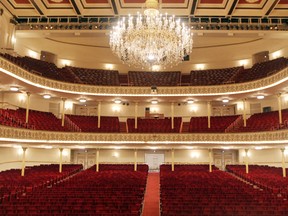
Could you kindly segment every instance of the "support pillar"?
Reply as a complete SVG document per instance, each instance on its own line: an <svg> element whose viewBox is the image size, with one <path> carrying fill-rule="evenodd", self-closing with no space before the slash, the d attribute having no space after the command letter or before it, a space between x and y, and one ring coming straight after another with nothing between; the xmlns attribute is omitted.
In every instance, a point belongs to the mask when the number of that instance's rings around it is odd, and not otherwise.
<svg viewBox="0 0 288 216"><path fill-rule="evenodd" d="M247 123L247 119L246 112L247 114L246 107L246 99L247 98L243 99L243 126L246 127Z"/></svg>
<svg viewBox="0 0 288 216"><path fill-rule="evenodd" d="M135 118L135 123L134 128L137 129L138 127L138 102L136 102L135 105L135 112L134 110Z"/></svg>
<svg viewBox="0 0 288 216"><path fill-rule="evenodd" d="M22 163L21 176L25 176L25 172L26 162L26 152L27 148L23 147L22 148L23 153L22 156Z"/></svg>
<svg viewBox="0 0 288 216"><path fill-rule="evenodd" d="M62 158L63 152L63 148L59 148L60 153L59 166L59 173L62 173Z"/></svg>
<svg viewBox="0 0 288 216"><path fill-rule="evenodd" d="M172 101L171 106L171 128L173 131L174 127L174 104Z"/></svg>
<svg viewBox="0 0 288 216"><path fill-rule="evenodd" d="M100 150L98 149L96 149L96 172L99 172L99 154Z"/></svg>
<svg viewBox="0 0 288 216"><path fill-rule="evenodd" d="M171 152L171 170L174 171L174 158L175 160L174 155L174 150L172 147Z"/></svg>
<svg viewBox="0 0 288 216"><path fill-rule="evenodd" d="M278 100L278 107L279 121L280 126L283 122L282 121L282 103L281 98L281 94L280 92L277 96Z"/></svg>
<svg viewBox="0 0 288 216"><path fill-rule="evenodd" d="M64 127L65 121L64 122L65 118L65 104L66 98L62 98L62 117L61 126Z"/></svg>
<svg viewBox="0 0 288 216"><path fill-rule="evenodd" d="M97 127L100 128L101 126L101 100L98 104L98 123Z"/></svg>
<svg viewBox="0 0 288 216"><path fill-rule="evenodd" d="M246 174L250 173L249 172L249 159L248 155L249 149L245 149L245 160Z"/></svg>
<svg viewBox="0 0 288 216"><path fill-rule="evenodd" d="M137 171L137 149L135 149L134 152L134 171Z"/></svg>
<svg viewBox="0 0 288 216"><path fill-rule="evenodd" d="M25 93L27 94L26 105L26 121L24 122L28 123L29 121L29 114L30 100L31 93L29 92Z"/></svg>
<svg viewBox="0 0 288 216"><path fill-rule="evenodd" d="M282 170L283 176L285 179L286 175L286 171L285 156L285 149L283 148L281 149L282 157Z"/></svg>
<svg viewBox="0 0 288 216"><path fill-rule="evenodd" d="M208 124L208 128L212 127L211 126L211 103L209 100L207 103L207 110Z"/></svg>
<svg viewBox="0 0 288 216"><path fill-rule="evenodd" d="M212 172L212 149L209 149L209 172Z"/></svg>

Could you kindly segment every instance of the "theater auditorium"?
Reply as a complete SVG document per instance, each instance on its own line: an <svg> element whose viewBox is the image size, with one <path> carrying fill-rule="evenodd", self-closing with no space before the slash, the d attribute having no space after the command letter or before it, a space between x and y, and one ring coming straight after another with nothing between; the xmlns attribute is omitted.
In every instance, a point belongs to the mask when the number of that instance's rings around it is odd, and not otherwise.
<svg viewBox="0 0 288 216"><path fill-rule="evenodd" d="M13 216L190 216L288 216L288 181L287 177L288 139L288 0L61 0L1 0L0 5L0 215Z"/></svg>

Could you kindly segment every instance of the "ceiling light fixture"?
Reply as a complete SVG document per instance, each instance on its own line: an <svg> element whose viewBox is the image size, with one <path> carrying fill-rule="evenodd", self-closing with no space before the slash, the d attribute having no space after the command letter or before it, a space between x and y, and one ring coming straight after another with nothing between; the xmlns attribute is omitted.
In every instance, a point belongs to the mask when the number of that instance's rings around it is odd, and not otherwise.
<svg viewBox="0 0 288 216"><path fill-rule="evenodd" d="M222 102L224 103L228 103L229 101L229 99L223 99Z"/></svg>
<svg viewBox="0 0 288 216"><path fill-rule="evenodd" d="M81 98L80 97L79 102L84 103L87 101L85 98Z"/></svg>
<svg viewBox="0 0 288 216"><path fill-rule="evenodd" d="M187 102L189 104L193 104L194 102L194 100L190 99L188 99Z"/></svg>
<svg viewBox="0 0 288 216"><path fill-rule="evenodd" d="M158 100L152 100L151 103L154 104L158 104Z"/></svg>
<svg viewBox="0 0 288 216"><path fill-rule="evenodd" d="M251 3L255 3L259 1L260 0L246 0L246 2Z"/></svg>
<svg viewBox="0 0 288 216"><path fill-rule="evenodd" d="M51 95L49 94L44 94L43 97L45 99L50 99L51 97Z"/></svg>
<svg viewBox="0 0 288 216"><path fill-rule="evenodd" d="M14 91L15 92L19 91L19 87L13 86L11 86L10 89L10 91Z"/></svg>
<svg viewBox="0 0 288 216"><path fill-rule="evenodd" d="M51 2L60 3L64 0L50 0Z"/></svg>
<svg viewBox="0 0 288 216"><path fill-rule="evenodd" d="M258 94L257 99L264 99L265 96L263 95L259 95Z"/></svg>
<svg viewBox="0 0 288 216"><path fill-rule="evenodd" d="M119 104L122 102L120 99L116 99L115 98L114 103Z"/></svg>
<svg viewBox="0 0 288 216"><path fill-rule="evenodd" d="M189 27L184 24L180 19L177 19L173 16L163 15L159 13L159 4L157 0L146 0L145 5L144 15L137 13L136 17L129 15L128 18L123 17L112 30L110 33L110 46L114 54L118 56L124 64L138 68L152 69L153 65L163 66L164 70L166 68L175 66L182 62L183 58L192 52L193 36Z"/></svg>

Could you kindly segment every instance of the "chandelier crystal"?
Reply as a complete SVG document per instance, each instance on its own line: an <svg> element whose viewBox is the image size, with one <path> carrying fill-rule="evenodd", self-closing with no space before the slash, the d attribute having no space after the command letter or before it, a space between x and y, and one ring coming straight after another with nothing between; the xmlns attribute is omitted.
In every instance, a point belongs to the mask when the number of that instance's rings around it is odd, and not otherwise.
<svg viewBox="0 0 288 216"><path fill-rule="evenodd" d="M120 58L123 63L136 68L149 69L156 65L161 66L165 69L166 68L175 66L182 62L183 58L192 52L192 48L193 42L191 30L179 19L177 19L173 16L163 15L159 13L158 4L158 0L147 0L145 4L146 8L143 15L139 13L135 17L133 16L123 17L113 29L110 33L110 46L114 54L115 54Z"/></svg>

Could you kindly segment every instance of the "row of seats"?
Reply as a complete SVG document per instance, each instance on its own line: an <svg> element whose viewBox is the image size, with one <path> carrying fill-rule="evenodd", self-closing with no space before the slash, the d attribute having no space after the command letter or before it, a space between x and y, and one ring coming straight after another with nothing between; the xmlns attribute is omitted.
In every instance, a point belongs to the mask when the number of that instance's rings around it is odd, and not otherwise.
<svg viewBox="0 0 288 216"><path fill-rule="evenodd" d="M76 67L66 66L62 68L58 68L55 64L31 58L26 56L24 57L15 57L6 53L2 55L0 52L0 55L17 65L29 71L38 75L53 79L71 83L87 84L92 85L115 86L123 85L140 86L169 86L188 85L192 86L215 85L219 85L231 83L239 83L251 81L266 77L275 73L287 67L288 65L288 59L283 57L253 65L252 68L244 69L244 66L238 67L217 69L197 70L192 70L189 75L180 73L179 71L163 72L153 72L133 71L129 71L128 74L119 74L119 72L114 70L91 69Z"/></svg>
<svg viewBox="0 0 288 216"><path fill-rule="evenodd" d="M116 215L123 216L140 216L142 213L142 206L147 178L148 165L138 165L142 171L133 171L133 165L120 165L120 169L117 165L100 165L100 172L95 172L95 166L88 169L47 187L41 187L29 192L23 193L15 199L5 202L0 205L0 215L5 215L9 216L16 215L20 216L33 215L76 215L83 216L91 215L112 216Z"/></svg>
<svg viewBox="0 0 288 216"><path fill-rule="evenodd" d="M26 117L26 109L20 108L16 110L8 109L0 109L0 124L8 126L38 130L59 131L95 132L108 132L113 133L120 132L120 126L119 117L105 116L100 116L100 127L98 127L98 116L65 115L66 124L62 128L61 124L61 120L54 116L52 113L32 110L29 110L29 119L28 123L25 123ZM288 128L288 109L282 109L282 124L279 124L279 115L278 111L274 111L262 113L257 113L248 118L246 123L246 127L244 127L242 117L238 115L226 116L212 116L210 119L210 128L208 128L208 117L190 117L189 127L187 132L192 133L214 133L237 132L251 132L276 130ZM135 118L127 118L127 132L132 133L178 133L182 132L182 117L174 117L174 128L172 128L172 119L167 117L158 119L146 118L137 118L137 128L135 128Z"/></svg>
<svg viewBox="0 0 288 216"><path fill-rule="evenodd" d="M21 169L13 169L0 172L0 203L4 202L10 199L14 199L23 193L25 193L36 189L37 188L42 188L48 186L64 179L65 178L82 170L82 165L73 165L75 164L67 165L69 164L62 165L62 173L59 173L59 164L51 164L49 165L44 165L29 167L25 167L25 177L21 176ZM0 214L1 215L5 214Z"/></svg>
<svg viewBox="0 0 288 216"><path fill-rule="evenodd" d="M282 197L275 196L274 194L267 190L263 190L253 186L252 184L248 184L244 181L226 172L218 170L213 166L213 172L209 173L208 165L175 165L174 172L171 171L171 165L161 165L160 170L160 185L161 191L160 195L161 203L161 215L164 216L186 215L193 216L205 215L222 216L244 216L248 215L253 216L265 215L269 216L274 215L288 215L288 201Z"/></svg>
<svg viewBox="0 0 288 216"><path fill-rule="evenodd" d="M249 182L250 182L266 190L268 190L274 193L279 196L279 195L288 199L288 180L287 178L283 178L283 171L281 167L273 167L265 165L262 166L258 165L249 165L249 172L250 173L246 174L246 169L245 165L227 165L226 168L229 172L233 173Z"/></svg>

